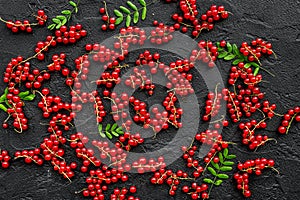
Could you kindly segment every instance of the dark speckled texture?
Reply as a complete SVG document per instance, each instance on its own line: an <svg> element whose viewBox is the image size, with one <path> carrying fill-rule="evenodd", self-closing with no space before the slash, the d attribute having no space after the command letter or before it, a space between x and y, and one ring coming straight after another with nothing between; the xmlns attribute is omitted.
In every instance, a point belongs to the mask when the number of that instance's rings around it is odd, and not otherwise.
<svg viewBox="0 0 300 200"><path fill-rule="evenodd" d="M207 0L198 2L200 10L205 11L211 4L224 5L232 14L228 20L218 23L214 31L202 34L199 38L217 41L223 39L240 44L243 40L250 41L258 36L273 43L274 49L278 56L278 61L272 57L263 62L264 66L274 74L275 78L262 72L266 80L261 87L270 101L278 104L278 112L283 113L289 108L300 104L299 90L300 82L300 17L300 1L265 0L217 1ZM238 144L230 150L238 156L238 160L242 162L249 158L264 157L274 159L279 170L279 175L269 170L265 171L261 177L250 177L250 185L253 195L251 199L256 200L271 200L276 199L287 200L300 198L300 147L299 124L292 127L289 134L285 136L279 136L275 131L280 119L272 121L267 129L266 134L277 139L277 144L270 142L256 152L249 152L245 147ZM0 200L40 200L44 199L55 200L83 199L82 195L76 195L73 193L84 187L84 177L78 172L73 182L69 183L54 172L48 164L41 167L25 165L21 162L15 162L8 171L0 169ZM63 51L68 55L67 66L72 66L72 59L83 53L83 48L86 43L99 42L113 34L109 32L104 33L99 30L101 22L98 12L100 1L92 0L82 0L79 9L79 13L72 19L71 25L79 21L90 34L74 46L61 47L51 50L50 55ZM19 55L26 57L32 55L36 42L43 40L50 32L43 28L35 28L33 34L13 34L1 23L0 30L0 74L3 74L6 65L12 57ZM11 130L0 129L0 147L12 151L19 149L36 147L46 134L46 127L41 125L40 111L35 108L36 101L27 105L25 109L26 114L30 121L30 130L22 135L18 135ZM0 16L7 19L23 18L23 17L32 19L31 15L39 8L43 8L50 17L59 13L65 6L68 1L58 0L39 1L31 0L14 0L8 1L0 0ZM174 198L167 196L168 187L164 186L154 186L149 184L149 173L142 176L130 175L130 180L127 185L134 183L138 188L137 196L144 200L160 200L171 199L182 200L189 198L179 192ZM139 25L148 27L154 19L170 22L170 15L177 9L175 4L164 5L164 12L161 4L157 3L149 7L148 19ZM222 200L243 199L241 193L235 189L235 184L232 179L212 191L211 199ZM69 97L59 75L54 75L51 82L46 84L51 89L53 93L58 92L66 99ZM240 143L240 138L235 128L231 127L223 132L224 138ZM218 66L225 80L230 66L226 63L219 62ZM179 160L171 166L175 169L183 168L183 161ZM42 68L47 64L33 61L35 67ZM119 1L109 1L108 6L120 5ZM74 156L71 151L67 151L69 161ZM4 112L0 112L0 120L5 118ZM1 91L6 86L0 81ZM46 58L49 62L49 53Z"/></svg>

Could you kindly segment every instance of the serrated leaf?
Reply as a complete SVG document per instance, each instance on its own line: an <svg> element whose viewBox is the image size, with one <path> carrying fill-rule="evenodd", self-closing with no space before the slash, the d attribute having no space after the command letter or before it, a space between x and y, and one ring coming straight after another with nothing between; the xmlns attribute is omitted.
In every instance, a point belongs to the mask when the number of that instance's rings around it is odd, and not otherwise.
<svg viewBox="0 0 300 200"><path fill-rule="evenodd" d="M113 137L110 133L106 131L105 133L107 137L107 138L112 139Z"/></svg>
<svg viewBox="0 0 300 200"><path fill-rule="evenodd" d="M26 92L20 92L18 95L21 99L30 94L30 92L28 91L24 91Z"/></svg>
<svg viewBox="0 0 300 200"><path fill-rule="evenodd" d="M204 178L203 181L204 182L210 184L214 183L212 182L214 181L208 178Z"/></svg>
<svg viewBox="0 0 300 200"><path fill-rule="evenodd" d="M123 19L123 15L119 10L115 9L114 12L114 14L118 17L122 17Z"/></svg>
<svg viewBox="0 0 300 200"><path fill-rule="evenodd" d="M225 158L228 156L228 148L226 148L223 150L223 154Z"/></svg>
<svg viewBox="0 0 300 200"><path fill-rule="evenodd" d="M71 11L69 10L64 10L60 13L66 15L70 15L71 13Z"/></svg>
<svg viewBox="0 0 300 200"><path fill-rule="evenodd" d="M217 177L223 179L228 179L230 177L226 174L218 174Z"/></svg>
<svg viewBox="0 0 300 200"><path fill-rule="evenodd" d="M250 63L246 63L244 66L245 69L246 67L246 69L250 67L252 65Z"/></svg>
<svg viewBox="0 0 300 200"><path fill-rule="evenodd" d="M139 0L140 5L144 7L146 6L146 4L145 0Z"/></svg>
<svg viewBox="0 0 300 200"><path fill-rule="evenodd" d="M214 184L214 185L218 186L222 184L224 182L222 180L217 180Z"/></svg>
<svg viewBox="0 0 300 200"><path fill-rule="evenodd" d="M232 64L235 65L240 64L238 63L245 61L242 59L238 59L234 60Z"/></svg>
<svg viewBox="0 0 300 200"><path fill-rule="evenodd" d="M7 108L2 104L0 104L0 109L4 111L5 112L7 112Z"/></svg>
<svg viewBox="0 0 300 200"><path fill-rule="evenodd" d="M107 124L105 130L105 131L109 131L111 127L111 124Z"/></svg>
<svg viewBox="0 0 300 200"><path fill-rule="evenodd" d="M113 131L118 127L118 124L116 123L114 123L111 128L112 132Z"/></svg>
<svg viewBox="0 0 300 200"><path fill-rule="evenodd" d="M52 21L56 24L60 24L61 22L59 19L55 18L53 18Z"/></svg>
<svg viewBox="0 0 300 200"><path fill-rule="evenodd" d="M123 13L130 14L130 10L123 6L118 7L120 8L120 9Z"/></svg>
<svg viewBox="0 0 300 200"><path fill-rule="evenodd" d="M224 61L225 59L226 61L234 59L236 56L233 54L229 54L231 55L226 55L228 56L224 57Z"/></svg>
<svg viewBox="0 0 300 200"><path fill-rule="evenodd" d="M234 165L234 162L229 161L225 161L224 163L223 161L223 165L230 166Z"/></svg>
<svg viewBox="0 0 300 200"><path fill-rule="evenodd" d="M113 135L116 137L119 137L119 134L117 132L113 131L111 132L112 134Z"/></svg>
<svg viewBox="0 0 300 200"><path fill-rule="evenodd" d="M221 53L218 55L218 58L223 58L227 56L228 54L229 53L225 51Z"/></svg>
<svg viewBox="0 0 300 200"><path fill-rule="evenodd" d="M62 15L59 15L55 17L61 21L65 19L66 19L66 17Z"/></svg>
<svg viewBox="0 0 300 200"><path fill-rule="evenodd" d="M144 20L146 19L147 13L147 9L148 8L144 7L142 9L141 19Z"/></svg>
<svg viewBox="0 0 300 200"><path fill-rule="evenodd" d="M227 43L227 48L229 53L232 53L233 48L231 44L228 42Z"/></svg>
<svg viewBox="0 0 300 200"><path fill-rule="evenodd" d="M211 167L209 167L207 168L210 173L215 176L217 175L216 171Z"/></svg>
<svg viewBox="0 0 300 200"><path fill-rule="evenodd" d="M30 101L34 100L36 95L34 94L30 94L26 96L22 98L22 99L26 101Z"/></svg>
<svg viewBox="0 0 300 200"><path fill-rule="evenodd" d="M218 155L219 158L221 163L225 162L224 161L224 160L223 156L221 152L219 152Z"/></svg>
<svg viewBox="0 0 300 200"><path fill-rule="evenodd" d="M133 22L135 24L138 22L139 18L139 13L137 10L135 13L134 11Z"/></svg>
<svg viewBox="0 0 300 200"><path fill-rule="evenodd" d="M219 169L224 172L231 171L232 169L232 167L228 166L223 166Z"/></svg>
<svg viewBox="0 0 300 200"><path fill-rule="evenodd" d="M122 23L123 19L123 15L122 17L117 18L115 24L116 25L120 25L118 24Z"/></svg>
<svg viewBox="0 0 300 200"><path fill-rule="evenodd" d="M127 15L126 20L126 27L129 27L131 23L131 16L129 15Z"/></svg>
<svg viewBox="0 0 300 200"><path fill-rule="evenodd" d="M211 164L215 169L219 170L220 168L219 164L217 163L211 162Z"/></svg>
<svg viewBox="0 0 300 200"><path fill-rule="evenodd" d="M256 67L253 73L253 74L255 77L258 73L260 69L258 66L257 69Z"/></svg>
<svg viewBox="0 0 300 200"><path fill-rule="evenodd" d="M132 10L137 11L138 9L131 1L127 1L127 4Z"/></svg>
<svg viewBox="0 0 300 200"><path fill-rule="evenodd" d="M69 4L75 8L77 7L77 4L73 1L69 1Z"/></svg>
<svg viewBox="0 0 300 200"><path fill-rule="evenodd" d="M232 159L236 158L236 155L229 155L228 154L227 159Z"/></svg>

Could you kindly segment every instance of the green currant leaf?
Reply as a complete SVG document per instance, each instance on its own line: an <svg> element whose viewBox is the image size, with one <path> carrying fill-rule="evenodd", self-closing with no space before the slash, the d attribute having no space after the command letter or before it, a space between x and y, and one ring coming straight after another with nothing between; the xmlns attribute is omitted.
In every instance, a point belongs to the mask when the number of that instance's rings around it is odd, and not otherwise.
<svg viewBox="0 0 300 200"><path fill-rule="evenodd" d="M76 7L74 9L76 14L77 12L78 14L78 7Z"/></svg>
<svg viewBox="0 0 300 200"><path fill-rule="evenodd" d="M111 128L112 132L113 131L118 127L118 124L116 123L114 123Z"/></svg>
<svg viewBox="0 0 300 200"><path fill-rule="evenodd" d="M5 112L7 112L7 108L2 104L0 104L0 109L4 111Z"/></svg>
<svg viewBox="0 0 300 200"><path fill-rule="evenodd" d="M236 56L233 54L229 54L231 55L226 55L228 56L224 57L224 61L225 59L226 61L234 59Z"/></svg>
<svg viewBox="0 0 300 200"><path fill-rule="evenodd" d="M229 53L232 53L233 48L231 44L228 42L227 43L227 48Z"/></svg>
<svg viewBox="0 0 300 200"><path fill-rule="evenodd" d="M242 59L238 59L234 60L232 64L235 65L240 64L238 63L245 61Z"/></svg>
<svg viewBox="0 0 300 200"><path fill-rule="evenodd" d="M77 4L73 1L69 1L69 4L75 8L77 7Z"/></svg>
<svg viewBox="0 0 300 200"><path fill-rule="evenodd" d="M123 19L123 15L119 10L115 9L114 12L114 14L118 17L122 17Z"/></svg>
<svg viewBox="0 0 300 200"><path fill-rule="evenodd" d="M227 159L232 159L236 158L236 155L229 155L228 154Z"/></svg>
<svg viewBox="0 0 300 200"><path fill-rule="evenodd" d="M58 29L62 26L62 23L58 23L60 24L57 24L55 28Z"/></svg>
<svg viewBox="0 0 300 200"><path fill-rule="evenodd" d="M115 24L116 25L120 25L118 24L122 23L123 19L123 15L122 17L117 18Z"/></svg>
<svg viewBox="0 0 300 200"><path fill-rule="evenodd" d="M59 19L55 18L53 18L52 21L56 24L60 24L61 22Z"/></svg>
<svg viewBox="0 0 300 200"><path fill-rule="evenodd" d="M219 164L217 163L211 162L211 164L215 169L219 170L220 168Z"/></svg>
<svg viewBox="0 0 300 200"><path fill-rule="evenodd" d="M61 14L66 15L70 15L71 13L71 11L69 10L63 10L61 13Z"/></svg>
<svg viewBox="0 0 300 200"><path fill-rule="evenodd" d="M217 177L223 179L228 179L230 177L226 174L217 174Z"/></svg>
<svg viewBox="0 0 300 200"><path fill-rule="evenodd" d="M223 58L227 56L228 54L229 53L225 51L221 53L218 55L218 58Z"/></svg>
<svg viewBox="0 0 300 200"><path fill-rule="evenodd" d="M217 180L214 184L214 185L218 186L222 184L224 182L222 180Z"/></svg>
<svg viewBox="0 0 300 200"><path fill-rule="evenodd" d="M216 171L211 167L209 167L207 168L210 173L215 176L217 175Z"/></svg>
<svg viewBox="0 0 300 200"><path fill-rule="evenodd" d="M22 100L24 97L29 95L31 93L28 91L24 91L26 92L20 92L18 95Z"/></svg>
<svg viewBox="0 0 300 200"><path fill-rule="evenodd" d="M233 51L233 52L235 55L239 55L240 53L240 52L236 44L234 44L232 45Z"/></svg>
<svg viewBox="0 0 300 200"><path fill-rule="evenodd" d="M224 161L224 160L223 156L221 152L220 153L219 151L218 156L220 160L220 163L223 163Z"/></svg>
<svg viewBox="0 0 300 200"><path fill-rule="evenodd" d="M146 19L147 13L147 9L148 8L144 7L142 9L142 13L141 17L142 15L141 19L144 20Z"/></svg>
<svg viewBox="0 0 300 200"><path fill-rule="evenodd" d="M30 101L34 100L36 95L34 94L30 94L22 98L23 99L21 100Z"/></svg>
<svg viewBox="0 0 300 200"><path fill-rule="evenodd" d="M137 11L138 9L131 1L127 1L127 4L132 10Z"/></svg>
<svg viewBox="0 0 300 200"><path fill-rule="evenodd" d="M113 131L111 132L112 134L113 135L116 137L119 137L119 134L117 132Z"/></svg>
<svg viewBox="0 0 300 200"><path fill-rule="evenodd" d="M224 172L231 171L232 169L232 167L228 166L223 166L219 169Z"/></svg>
<svg viewBox="0 0 300 200"><path fill-rule="evenodd" d="M214 183L212 182L214 181L208 178L204 178L203 181L204 182L210 184Z"/></svg>
<svg viewBox="0 0 300 200"><path fill-rule="evenodd" d="M123 6L120 6L120 10L124 13L126 14L130 14L130 10Z"/></svg>
<svg viewBox="0 0 300 200"><path fill-rule="evenodd" d="M105 130L105 131L109 131L111 127L111 124L107 124Z"/></svg>
<svg viewBox="0 0 300 200"><path fill-rule="evenodd" d="M225 161L224 163L223 161L223 165L230 166L234 165L234 162L229 161Z"/></svg>
<svg viewBox="0 0 300 200"><path fill-rule="evenodd" d="M67 18L63 19L61 23L63 24L61 25L65 25L67 22Z"/></svg>
<svg viewBox="0 0 300 200"><path fill-rule="evenodd" d="M216 45L219 49L220 46L220 42L217 42Z"/></svg>
<svg viewBox="0 0 300 200"><path fill-rule="evenodd" d="M136 24L138 22L139 18L139 12L137 11L135 12L134 13L134 17L133 15L134 19L133 17L133 23Z"/></svg>
<svg viewBox="0 0 300 200"><path fill-rule="evenodd" d="M6 97L8 93L8 88L6 87L4 91L4 92L0 98L0 102L2 102L6 100L7 98Z"/></svg>
<svg viewBox="0 0 300 200"><path fill-rule="evenodd" d="M98 126L98 131L101 132L102 132L103 126L104 125L100 124Z"/></svg>
<svg viewBox="0 0 300 200"><path fill-rule="evenodd" d="M65 19L66 19L66 17L62 15L59 15L55 17L61 21Z"/></svg>
<svg viewBox="0 0 300 200"><path fill-rule="evenodd" d="M146 7L146 3L145 0L139 0L140 5L144 7Z"/></svg>
<svg viewBox="0 0 300 200"><path fill-rule="evenodd" d="M258 73L260 69L258 66L257 69L256 67L253 73L253 74L255 77Z"/></svg>
<svg viewBox="0 0 300 200"><path fill-rule="evenodd" d="M124 132L122 128L123 127L118 127L116 130L117 133L120 134L124 134Z"/></svg>
<svg viewBox="0 0 300 200"><path fill-rule="evenodd" d="M107 137L107 138L112 139L113 137L110 133L106 131L105 133Z"/></svg>
<svg viewBox="0 0 300 200"><path fill-rule="evenodd" d="M225 158L228 156L228 148L226 148L223 150L223 154Z"/></svg>
<svg viewBox="0 0 300 200"><path fill-rule="evenodd" d="M131 16L129 15L127 15L126 20L126 27L129 27L131 22Z"/></svg>
<svg viewBox="0 0 300 200"><path fill-rule="evenodd" d="M246 63L244 66L245 69L246 67L246 69L250 67L252 65L250 63Z"/></svg>
<svg viewBox="0 0 300 200"><path fill-rule="evenodd" d="M250 62L251 66L258 68L260 67L260 65L254 62Z"/></svg>

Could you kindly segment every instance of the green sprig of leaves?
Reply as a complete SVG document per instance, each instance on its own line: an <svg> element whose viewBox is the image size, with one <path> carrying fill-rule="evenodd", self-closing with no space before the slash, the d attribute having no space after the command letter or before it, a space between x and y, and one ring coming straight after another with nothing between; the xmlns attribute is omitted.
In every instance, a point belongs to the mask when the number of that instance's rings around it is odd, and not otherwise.
<svg viewBox="0 0 300 200"><path fill-rule="evenodd" d="M74 8L71 10L68 9L61 11L61 14L54 17L52 20L53 23L48 26L48 28L49 30L58 29L62 26L64 25L70 20L73 13L77 13L78 12L78 8L79 0L76 4L74 1L69 1L69 4Z"/></svg>
<svg viewBox="0 0 300 200"><path fill-rule="evenodd" d="M139 5L140 3L141 8L138 8L133 2L129 1L126 2L126 3L129 8L128 8L124 6L120 6L119 9L115 9L114 12L116 19L115 25L117 25L121 24L124 20L125 18L125 23L126 27L129 27L133 21L133 24L139 23L138 22L141 17L141 20L145 20L147 15L147 5L145 1L146 0L139 0ZM132 12L130 10L131 8Z"/></svg>
<svg viewBox="0 0 300 200"><path fill-rule="evenodd" d="M228 42L227 41L226 47L221 47L219 42L217 43L218 51L219 55L218 56L219 59L223 59L226 61L232 61L232 65L236 65L240 63L240 62L244 62L245 63L244 68L254 67L255 68L253 73L255 77L257 75L260 69L260 64L256 62L250 62L248 59L248 57L243 55L240 51L236 44L232 44Z"/></svg>
<svg viewBox="0 0 300 200"><path fill-rule="evenodd" d="M213 162L213 159L210 163L211 167L210 165L207 169L214 178L214 179L209 178L205 178L204 177L203 182L210 184L211 184L211 186L209 192L209 194L213 187L214 186L220 186L225 180L229 179L229 175L225 173L233 170L232 166L234 165L234 162L230 161L231 160L237 157L235 156L237 155L230 155L228 154L228 150L227 148L222 151L224 152L219 152L218 155L220 161L217 163Z"/></svg>
<svg viewBox="0 0 300 200"><path fill-rule="evenodd" d="M100 136L104 138L106 138L106 137L110 139L112 139L114 137L119 137L119 136L124 134L124 132L122 128L123 127L119 127L118 124L114 123L115 124L107 124L106 127L102 127L104 126L101 124L98 125L98 131Z"/></svg>

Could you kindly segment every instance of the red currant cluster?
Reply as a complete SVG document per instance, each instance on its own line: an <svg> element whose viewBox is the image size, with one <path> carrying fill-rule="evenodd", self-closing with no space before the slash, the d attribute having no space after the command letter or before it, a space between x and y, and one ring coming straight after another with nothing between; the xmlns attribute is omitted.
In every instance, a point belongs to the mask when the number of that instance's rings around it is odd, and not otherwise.
<svg viewBox="0 0 300 200"><path fill-rule="evenodd" d="M9 163L11 159L11 158L6 150L1 150L0 148L0 159L1 167L5 169L9 167L10 165L10 163Z"/></svg>
<svg viewBox="0 0 300 200"><path fill-rule="evenodd" d="M183 113L183 109L181 108L177 108L176 105L175 105L178 100L174 92L169 92L167 98L166 96L163 102L164 103L162 103L165 109L168 113L168 116L166 117L166 121L172 125L177 128L181 128L182 127L182 123L179 121Z"/></svg>
<svg viewBox="0 0 300 200"><path fill-rule="evenodd" d="M139 198L135 198L135 197L131 195L132 194L136 193L136 188L135 186L131 186L129 189L129 190L126 188L118 189L120 188L115 188L113 192L113 194L111 194L110 199L113 200L140 200ZM129 194L130 193L130 196L126 196L128 197L125 196Z"/></svg>
<svg viewBox="0 0 300 200"><path fill-rule="evenodd" d="M194 145L189 148L188 148L184 146L182 147L182 151L184 152L183 156L182 156L184 160L185 160L187 164L185 165L189 168L193 168L194 169L193 173L193 177L196 178L200 177L203 171L204 170L202 166L200 166L199 161L196 159L194 157L198 149L198 147Z"/></svg>
<svg viewBox="0 0 300 200"><path fill-rule="evenodd" d="M212 118L214 118L218 114L221 107L222 95L222 94L217 92L217 86L216 89L215 93L211 92L208 93L206 102L205 103L205 115L202 117L203 121L208 121Z"/></svg>
<svg viewBox="0 0 300 200"><path fill-rule="evenodd" d="M45 15L44 10L38 10L38 16L36 16L37 23L30 23L29 20L24 20L22 21L18 20L14 21L10 20L6 21L1 18L0 19L2 22L6 23L6 27L12 31L13 33L17 33L17 32L21 31L29 33L33 32L32 31L32 26L34 26L38 25L43 26L47 20L47 15Z"/></svg>
<svg viewBox="0 0 300 200"><path fill-rule="evenodd" d="M300 122L300 107L297 106L292 109L288 110L289 111L285 114L284 114L282 122L281 120L281 124L278 128L278 132L281 134L286 134L288 133L292 123L295 119L296 122Z"/></svg>
<svg viewBox="0 0 300 200"><path fill-rule="evenodd" d="M173 26L167 26L162 23L158 23L156 20L153 24L157 27L155 29L151 31L150 38L150 42L154 44L160 45L166 43L167 43L173 39L173 35L172 34L175 30Z"/></svg>
<svg viewBox="0 0 300 200"><path fill-rule="evenodd" d="M244 163L240 163L237 167L238 167L239 171L238 173L234 174L234 178L237 182L237 187L238 189L243 191L243 195L246 197L250 197L251 196L251 192L249 188L249 175L254 173L258 176L262 174L262 170L266 169L267 168L271 168L277 171L274 167L275 162L271 158L270 160L263 158L259 158L254 160L249 160Z"/></svg>
<svg viewBox="0 0 300 200"><path fill-rule="evenodd" d="M183 13L183 18L190 21L194 21L195 20L197 15L198 15L197 5L196 4L196 0L180 0L179 4L180 8Z"/></svg>
<svg viewBox="0 0 300 200"><path fill-rule="evenodd" d="M151 158L147 160L146 158L142 157L132 163L132 169L134 169L140 174L144 174L144 173L149 171L154 172L158 170L166 167L166 164L164 163L164 159L162 156L157 158L157 162L156 160Z"/></svg>
<svg viewBox="0 0 300 200"><path fill-rule="evenodd" d="M101 27L102 32L103 31L110 30L114 30L116 26L115 23L116 23L116 19L114 17L110 17L107 12L107 9L105 7L101 7L99 10L99 11L102 16L101 19L107 24L103 24Z"/></svg>
<svg viewBox="0 0 300 200"><path fill-rule="evenodd" d="M240 51L243 55L248 57L248 59L250 62L255 61L260 62L259 59L260 59L262 55L270 55L274 54L273 50L272 49L272 44L265 41L260 38L256 38L258 39L252 41L250 45L246 42L242 43L240 50Z"/></svg>
<svg viewBox="0 0 300 200"><path fill-rule="evenodd" d="M40 155L41 153L39 148L35 148L34 150L28 150L30 151L25 150L21 151L16 151L15 154L15 159L22 158L24 158L24 162L27 164L29 164L34 163L38 165L42 165L44 162L43 158Z"/></svg>
<svg viewBox="0 0 300 200"><path fill-rule="evenodd" d="M209 197L207 190L208 190L208 186L207 184L203 184L199 185L195 182L191 184L191 187L187 186L186 185L182 187L182 191L185 193L189 194L191 198L191 199L195 200L200 198L204 199L208 199Z"/></svg>
<svg viewBox="0 0 300 200"><path fill-rule="evenodd" d="M62 43L66 45L67 44L73 44L77 42L78 40L87 35L87 31L83 29L82 30L82 25L78 24L75 26L70 26L69 28L66 26L61 26L60 29L55 31L56 41L58 43Z"/></svg>

